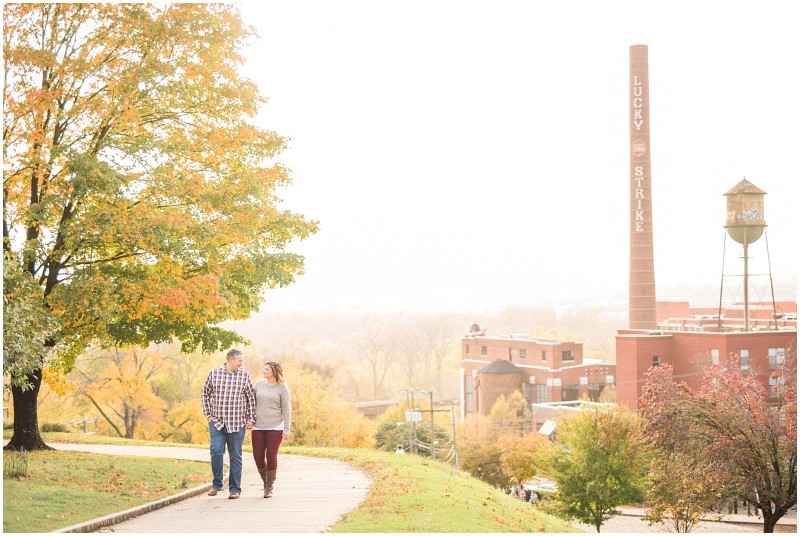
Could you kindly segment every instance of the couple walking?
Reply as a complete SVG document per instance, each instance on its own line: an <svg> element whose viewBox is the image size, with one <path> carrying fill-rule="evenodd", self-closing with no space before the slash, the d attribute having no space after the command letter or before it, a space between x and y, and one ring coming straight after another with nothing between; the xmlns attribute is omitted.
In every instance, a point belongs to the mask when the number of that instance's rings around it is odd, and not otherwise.
<svg viewBox="0 0 800 536"><path fill-rule="evenodd" d="M225 364L210 371L204 383L201 397L203 412L209 422L211 463L213 476L212 489L208 494L214 497L223 487L223 456L227 445L230 461L229 484L229 499L238 499L241 493L242 455L242 446L246 430L251 430L253 454L258 471L264 485L264 498L271 497L277 471L277 453L283 438L289 436L291 424L291 405L290 392L284 381L282 366L276 362L265 362L262 379L253 385L248 373L243 367L243 355L240 350L234 349L228 352Z"/></svg>

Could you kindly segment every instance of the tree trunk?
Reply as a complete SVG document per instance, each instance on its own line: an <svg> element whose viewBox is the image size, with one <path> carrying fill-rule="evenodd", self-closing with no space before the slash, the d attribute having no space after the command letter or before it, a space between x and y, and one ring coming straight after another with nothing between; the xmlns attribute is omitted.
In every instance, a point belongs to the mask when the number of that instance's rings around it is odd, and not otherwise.
<svg viewBox="0 0 800 536"><path fill-rule="evenodd" d="M774 533L774 528L777 522L782 516L777 514L770 514L763 510L762 509L763 521L763 533Z"/></svg>
<svg viewBox="0 0 800 536"><path fill-rule="evenodd" d="M32 384L33 388L24 391L19 387L12 385L12 391L14 414L13 437L3 450L29 451L40 450L49 450L53 448L45 444L39 433L38 418L38 395L42 380L42 370L40 368L27 376L27 380Z"/></svg>
<svg viewBox="0 0 800 536"><path fill-rule="evenodd" d="M774 528L778 521L786 514L787 510L779 507L780 506L774 504L770 501L757 505L761 509L761 513L763 517L763 533L774 533Z"/></svg>

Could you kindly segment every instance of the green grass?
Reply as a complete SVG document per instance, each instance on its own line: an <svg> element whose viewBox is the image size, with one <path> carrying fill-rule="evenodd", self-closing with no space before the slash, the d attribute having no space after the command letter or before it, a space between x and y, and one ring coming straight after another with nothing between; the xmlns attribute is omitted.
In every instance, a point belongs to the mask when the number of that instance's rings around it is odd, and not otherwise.
<svg viewBox="0 0 800 536"><path fill-rule="evenodd" d="M407 532L473 533L530 532L583 532L563 521L541 512L531 505L510 497L493 487L449 466L420 457L360 449L347 449L288 447L281 452L337 459L348 462L364 470L374 482L365 499L357 509L346 514L341 521L332 527L331 532L359 533L368 532L396 533Z"/></svg>
<svg viewBox="0 0 800 536"><path fill-rule="evenodd" d="M188 461L128 456L115 456L59 451L35 451L29 453L28 477L3 478L3 532L47 532L123 510L175 494L208 481L208 464Z"/></svg>

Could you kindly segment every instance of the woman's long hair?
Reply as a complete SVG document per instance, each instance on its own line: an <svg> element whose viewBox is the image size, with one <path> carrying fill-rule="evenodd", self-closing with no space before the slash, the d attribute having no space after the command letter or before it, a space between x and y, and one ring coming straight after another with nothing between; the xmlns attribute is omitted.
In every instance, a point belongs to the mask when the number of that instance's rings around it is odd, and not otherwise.
<svg viewBox="0 0 800 536"><path fill-rule="evenodd" d="M264 364L270 368L274 377L278 383L284 383L283 370L281 365L277 362L268 362Z"/></svg>

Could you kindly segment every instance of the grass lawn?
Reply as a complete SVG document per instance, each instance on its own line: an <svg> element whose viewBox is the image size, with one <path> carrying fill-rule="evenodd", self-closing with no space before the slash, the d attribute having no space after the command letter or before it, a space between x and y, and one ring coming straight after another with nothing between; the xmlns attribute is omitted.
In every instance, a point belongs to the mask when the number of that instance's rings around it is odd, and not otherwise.
<svg viewBox="0 0 800 536"><path fill-rule="evenodd" d="M360 449L348 449L288 447L281 452L338 459L359 467L371 477L373 484L361 506L347 514L329 532L357 533L370 532L393 533L418 532L439 533L564 532L584 532L564 521L538 511L535 507L511 497L489 485L447 465L421 457Z"/></svg>
<svg viewBox="0 0 800 536"><path fill-rule="evenodd" d="M6 477L4 470L3 487L3 532L47 532L123 510L178 493L192 487L208 482L208 464L183 460L174 460L128 456L117 456L59 451L35 451L28 454L28 477ZM5 452L4 463L15 454Z"/></svg>

